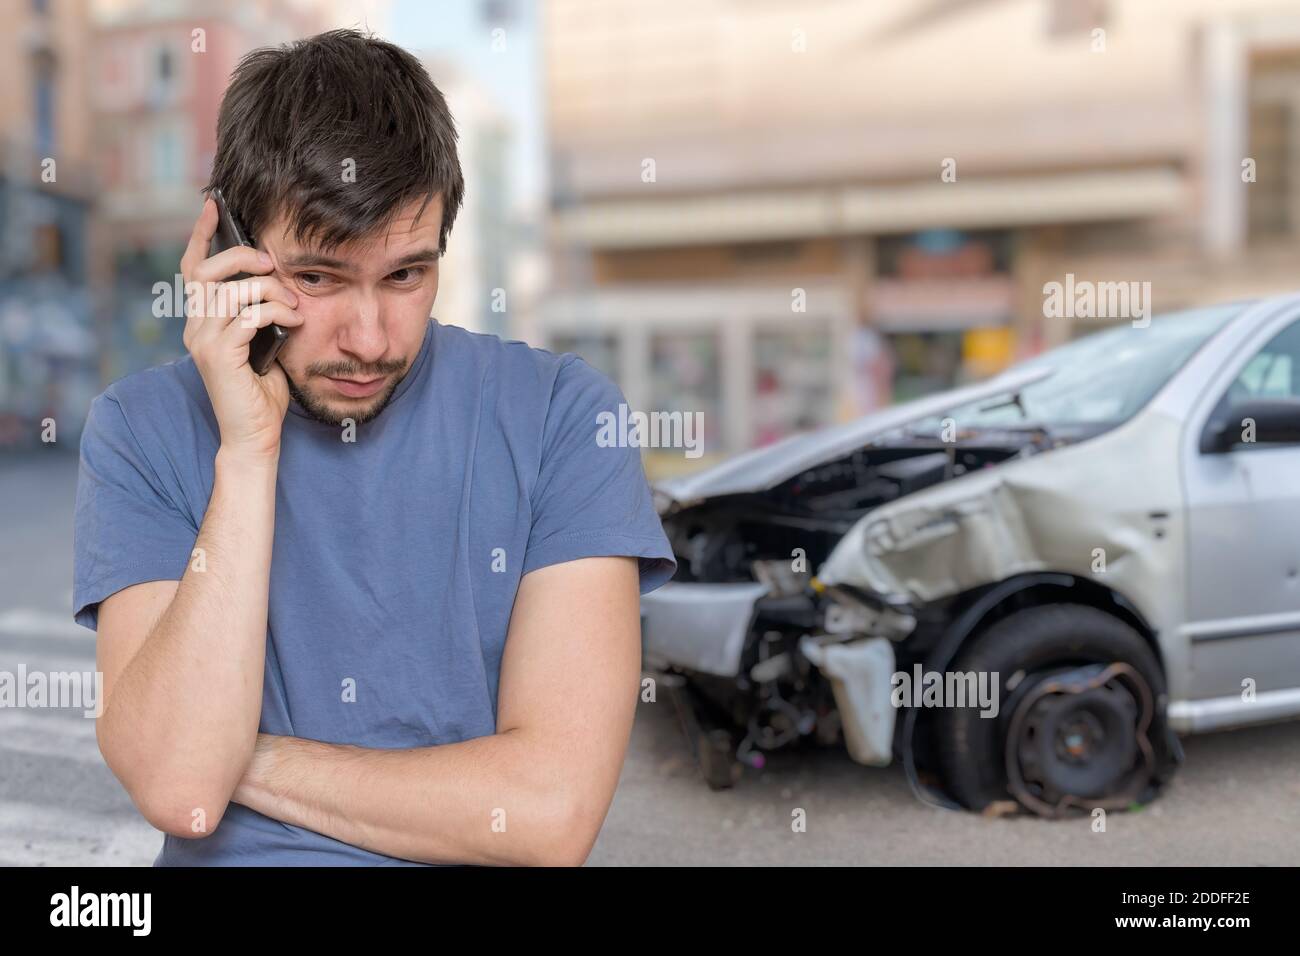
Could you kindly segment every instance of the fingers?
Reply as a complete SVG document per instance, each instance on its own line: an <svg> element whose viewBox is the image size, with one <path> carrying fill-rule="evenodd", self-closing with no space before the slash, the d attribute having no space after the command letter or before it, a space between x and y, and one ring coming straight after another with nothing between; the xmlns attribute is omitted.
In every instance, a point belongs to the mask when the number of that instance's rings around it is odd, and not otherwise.
<svg viewBox="0 0 1300 956"><path fill-rule="evenodd" d="M192 277L193 269L206 259L212 238L216 231L219 218L215 201L208 197L204 203L201 213L195 224L180 264L182 274L187 280Z"/></svg>
<svg viewBox="0 0 1300 956"><path fill-rule="evenodd" d="M223 355L241 353L246 357L247 347L259 330L273 323L287 329L302 325L303 319L296 311L279 302L252 303L241 311L221 329L206 333L189 347L197 359L199 355Z"/></svg>
<svg viewBox="0 0 1300 956"><path fill-rule="evenodd" d="M220 283L213 288L208 311L209 316L230 318L246 307L262 301L282 303L292 309L298 304L298 296L273 277L255 277L234 282Z"/></svg>
<svg viewBox="0 0 1300 956"><path fill-rule="evenodd" d="M260 302L251 304L239 312L234 321L230 323L228 329L248 332L247 336L236 336L236 340L251 340L258 329L273 323L285 328L300 326L303 320L301 315L285 304L278 302Z"/></svg>
<svg viewBox="0 0 1300 956"><path fill-rule="evenodd" d="M181 260L181 272L185 280L207 283L223 280L240 272L245 272L256 275L272 271L273 262L267 254L248 246L235 246L209 257L208 253L218 226L219 218L215 201L209 198L205 202Z"/></svg>
<svg viewBox="0 0 1300 956"><path fill-rule="evenodd" d="M268 254L247 246L234 246L194 264L188 276L189 280L203 283L220 282L242 272L254 275L261 275L269 273L273 270L273 261Z"/></svg>
<svg viewBox="0 0 1300 956"><path fill-rule="evenodd" d="M283 308L287 314L295 317L285 325L297 325L300 321L294 311L298 303L298 296L273 277L261 276L233 282L205 284L206 300L195 297L190 303L183 340L188 348L192 348L194 342L218 337L239 316L242 321L248 319L247 310L259 304L274 304Z"/></svg>
<svg viewBox="0 0 1300 956"><path fill-rule="evenodd" d="M218 211L215 201L208 198L193 229L181 262L181 270L186 283L187 311L183 342L190 351L206 348L220 338L225 345L245 346L260 328L272 323L287 327L299 326L303 320L295 310L299 297L271 274L275 265L269 255L251 247L237 246L209 256L208 252L218 227ZM242 273L248 277L233 281L222 281Z"/></svg>

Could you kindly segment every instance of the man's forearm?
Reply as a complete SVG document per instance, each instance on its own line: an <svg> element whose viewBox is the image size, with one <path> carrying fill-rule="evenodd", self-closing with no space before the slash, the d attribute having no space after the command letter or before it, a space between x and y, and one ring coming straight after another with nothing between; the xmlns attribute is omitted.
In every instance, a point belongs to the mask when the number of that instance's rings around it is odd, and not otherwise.
<svg viewBox="0 0 1300 956"><path fill-rule="evenodd" d="M252 754L260 721L277 463L230 456L217 452L214 487L196 543L197 549L170 603L135 656L115 682L98 732L105 758L137 802L146 802L172 833L180 823L196 837L215 827ZM191 827L191 818L202 819L204 827Z"/></svg>
<svg viewBox="0 0 1300 956"><path fill-rule="evenodd" d="M377 853L420 862L489 865L563 865L583 863L603 819L605 808L582 807L572 796L580 790L524 731L510 731L451 744L406 750L382 750L324 743L291 737L258 736L257 751L232 799L265 815Z"/></svg>

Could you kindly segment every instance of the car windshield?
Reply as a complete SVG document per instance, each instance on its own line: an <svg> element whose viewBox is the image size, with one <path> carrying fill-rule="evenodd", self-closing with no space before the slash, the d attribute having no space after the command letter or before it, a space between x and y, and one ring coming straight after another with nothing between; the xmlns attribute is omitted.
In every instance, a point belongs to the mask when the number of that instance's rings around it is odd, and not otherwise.
<svg viewBox="0 0 1300 956"><path fill-rule="evenodd" d="M953 409L946 414L963 428L1117 426L1140 410L1210 336L1243 311L1249 303L1233 304L1167 314L1142 327L1126 324L1083 337L1017 365L1016 369L1053 368L1051 376L1022 388L1017 395L1011 393ZM924 431L941 418L918 424L914 431Z"/></svg>

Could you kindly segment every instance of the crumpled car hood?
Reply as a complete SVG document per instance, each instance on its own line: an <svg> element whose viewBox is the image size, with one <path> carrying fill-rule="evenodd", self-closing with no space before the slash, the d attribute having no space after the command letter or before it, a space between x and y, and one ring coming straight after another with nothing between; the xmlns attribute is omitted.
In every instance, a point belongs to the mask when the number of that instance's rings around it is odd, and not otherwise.
<svg viewBox="0 0 1300 956"><path fill-rule="evenodd" d="M1185 544L1185 522L1178 465L1179 422L1148 410L1118 428L1080 443L1006 462L909 495L871 511L851 528L816 573L825 585L848 584L906 604L919 605L1026 572L1045 570L1072 573L1125 592L1155 626L1178 620L1181 588L1177 581Z"/></svg>
<svg viewBox="0 0 1300 956"><path fill-rule="evenodd" d="M848 454L883 434L906 425L982 399L1006 394L1053 375L1051 366L1037 366L1032 368L1013 369L990 380L890 407L847 423L789 437L771 445L748 451L703 471L658 482L654 487L657 493L678 506L688 506L705 499L725 495L766 491L809 468Z"/></svg>

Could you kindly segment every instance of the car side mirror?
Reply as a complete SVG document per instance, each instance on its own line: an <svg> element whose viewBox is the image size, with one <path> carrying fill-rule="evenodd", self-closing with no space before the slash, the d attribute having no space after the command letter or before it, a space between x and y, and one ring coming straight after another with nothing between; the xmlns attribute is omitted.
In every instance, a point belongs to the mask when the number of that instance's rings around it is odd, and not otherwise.
<svg viewBox="0 0 1300 956"><path fill-rule="evenodd" d="M1211 416L1201 437L1200 448L1202 453L1224 453L1241 444L1268 443L1300 443L1300 398L1247 398L1228 404L1223 402Z"/></svg>

